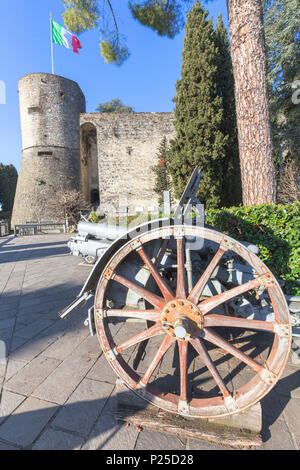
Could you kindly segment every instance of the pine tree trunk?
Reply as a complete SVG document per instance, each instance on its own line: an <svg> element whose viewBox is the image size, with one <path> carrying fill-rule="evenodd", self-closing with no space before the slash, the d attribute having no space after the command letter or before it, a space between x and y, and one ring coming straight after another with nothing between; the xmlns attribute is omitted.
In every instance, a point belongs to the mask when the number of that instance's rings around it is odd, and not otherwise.
<svg viewBox="0 0 300 470"><path fill-rule="evenodd" d="M273 159L273 147L271 133L267 83L267 69L261 0L227 0L233 69L235 82L235 93L238 134L243 196L243 205L251 205L267 203L276 203L276 188L275 171Z"/></svg>

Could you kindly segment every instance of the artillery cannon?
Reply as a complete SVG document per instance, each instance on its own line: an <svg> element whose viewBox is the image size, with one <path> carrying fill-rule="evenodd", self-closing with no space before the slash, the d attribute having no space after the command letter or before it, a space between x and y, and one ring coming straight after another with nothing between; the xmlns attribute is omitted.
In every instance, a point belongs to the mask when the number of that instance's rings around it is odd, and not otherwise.
<svg viewBox="0 0 300 470"><path fill-rule="evenodd" d="M291 318L287 301L275 277L258 257L258 248L245 242L239 242L205 225L203 219L187 219L188 212L200 202L194 197L202 175L196 167L183 193L172 219L166 218L145 223L128 231L120 228L113 234L110 227L102 228L106 240L117 238L98 249L103 250L77 298L59 314L65 319L73 312L81 308L94 296L94 306L90 308L87 321L92 335L96 332L105 356L116 373L134 392L149 402L170 412L192 417L220 417L243 411L262 399L279 380L288 358L292 341ZM83 227L90 228L81 224L79 237L83 237Z"/></svg>
<svg viewBox="0 0 300 470"><path fill-rule="evenodd" d="M87 264L94 264L103 254L110 245L112 240L115 240L127 232L126 228L117 226L92 223L85 220L78 222L78 233L75 237L71 237L68 243L68 246L74 256L82 256Z"/></svg>

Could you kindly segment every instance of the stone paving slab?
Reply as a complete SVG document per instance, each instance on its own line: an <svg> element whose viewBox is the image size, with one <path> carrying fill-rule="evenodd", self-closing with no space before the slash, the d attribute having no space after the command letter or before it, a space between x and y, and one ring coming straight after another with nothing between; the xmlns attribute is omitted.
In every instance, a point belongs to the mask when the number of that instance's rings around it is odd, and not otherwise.
<svg viewBox="0 0 300 470"><path fill-rule="evenodd" d="M24 367L26 366L27 362L25 361L18 361L11 359L9 359L5 373L5 380L7 380L7 381L16 374Z"/></svg>
<svg viewBox="0 0 300 470"><path fill-rule="evenodd" d="M53 323L54 322L50 320L46 320L42 318L42 319L33 322L33 324L27 325L27 326L20 329L15 333L15 337L20 338L26 339L30 339L35 336L42 331L45 330L50 327Z"/></svg>
<svg viewBox="0 0 300 470"><path fill-rule="evenodd" d="M0 410L0 423L4 421L6 417L10 415L26 398L26 397L19 394L13 393L7 390L3 390L1 399Z"/></svg>
<svg viewBox="0 0 300 470"><path fill-rule="evenodd" d="M89 353L89 348L95 345L95 338L89 337L80 344L67 359L60 364L46 379L33 393L34 396L44 400L48 400L55 403L64 404L68 398L83 379L91 368L97 358L92 354ZM101 353L97 344L97 354L100 355Z"/></svg>
<svg viewBox="0 0 300 470"><path fill-rule="evenodd" d="M264 426L262 434L263 439L264 443L263 446L258 448L258 450L299 450L295 445L295 441L294 441L286 422L283 420L277 420L268 426Z"/></svg>
<svg viewBox="0 0 300 470"><path fill-rule="evenodd" d="M284 413L284 418L288 426L290 434L291 434L299 449L300 449L300 399L298 398L292 400L286 401L282 396L279 398L281 403L284 408L283 415Z"/></svg>
<svg viewBox="0 0 300 470"><path fill-rule="evenodd" d="M67 235L39 235L19 238L9 237L0 240L0 339L5 340L10 348L9 360L0 366L0 381L2 388L0 407L0 450L23 449L83 449L138 450L142 449L165 450L210 450L227 449L227 447L193 439L175 440L173 435L147 430L138 431L134 426L127 427L115 420L114 414L117 404L115 387L116 376L100 349L97 337L90 337L87 329L83 324L87 311L74 315L68 322L57 318L57 312L70 303L79 292L90 271L79 266L80 259L68 255ZM289 360L282 379L262 401L263 444L259 449L300 449L300 369ZM228 386L237 379L234 373L235 365L234 361L227 363L224 355L218 355L217 349L211 349L210 354L217 360L221 375L228 379ZM166 373L173 371L174 388L178 387L178 368L167 355L155 377L158 384L166 380ZM115 339L118 344L128 337L124 327L113 326ZM140 329L140 325L132 323L130 330L133 336ZM194 370L190 371L191 376L202 366L200 361L195 361ZM133 353L125 352L126 359L132 361ZM138 370L147 363L147 358L138 365Z"/></svg>
<svg viewBox="0 0 300 470"><path fill-rule="evenodd" d="M137 440L139 436L139 432L136 427L132 426L126 427L125 423L117 422L114 415L118 405L117 395L114 392L106 404L103 411L94 426L84 445L81 450L132 450L136 449Z"/></svg>
<svg viewBox="0 0 300 470"><path fill-rule="evenodd" d="M37 440L32 447L32 450L80 450L80 449L84 442L83 438L79 436L65 432L61 430L56 430L49 427Z"/></svg>
<svg viewBox="0 0 300 470"><path fill-rule="evenodd" d="M33 444L34 441L39 435L57 410L57 405L52 403L37 399L33 397L29 397L8 417L0 427L0 439L9 443L15 444L20 447L25 448Z"/></svg>
<svg viewBox="0 0 300 470"><path fill-rule="evenodd" d="M87 378L104 382L107 382L114 385L116 381L112 368L104 355L102 354L99 358L95 364L87 374Z"/></svg>
<svg viewBox="0 0 300 470"><path fill-rule="evenodd" d="M73 351L78 346L89 336L89 332L87 329L83 329L81 325L73 330L72 330L61 337L56 341L49 346L44 353L48 357L57 359L62 361L68 357Z"/></svg>
<svg viewBox="0 0 300 470"><path fill-rule="evenodd" d="M21 392L27 396L31 395L34 391L51 373L55 369L60 365L61 361L55 359L44 357L40 355L33 360L24 367L12 377L12 378L5 382L4 388L13 392Z"/></svg>
<svg viewBox="0 0 300 470"><path fill-rule="evenodd" d="M87 437L100 414L113 390L114 386L110 384L88 379L84 379L67 401L52 423L52 427L58 427L81 435Z"/></svg>

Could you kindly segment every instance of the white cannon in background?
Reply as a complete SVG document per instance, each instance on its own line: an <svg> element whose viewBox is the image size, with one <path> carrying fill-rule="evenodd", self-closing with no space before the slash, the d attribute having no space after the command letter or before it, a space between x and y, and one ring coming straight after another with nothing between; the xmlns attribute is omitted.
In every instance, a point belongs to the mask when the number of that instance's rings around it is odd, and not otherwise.
<svg viewBox="0 0 300 470"><path fill-rule="evenodd" d="M239 242L204 224L204 220L186 219L187 213L198 205L195 195L201 176L196 167L172 217L159 219L128 230L104 225L80 222L79 236L88 243L98 243L98 259L81 291L74 301L60 313L61 318L66 318L73 312L81 308L94 296L94 306L90 308L87 323L92 334L96 332L105 356L119 377L136 393L153 404L170 412L195 417L220 417L243 411L264 397L281 377L290 352L293 335L299 335L299 298L286 298L278 282L266 266L258 257L258 248L245 242ZM222 365L224 361L234 368L225 374ZM97 241L87 237L96 235L106 239ZM122 336L118 334L122 325Z"/></svg>
<svg viewBox="0 0 300 470"><path fill-rule="evenodd" d="M74 256L82 256L87 264L93 264L102 256L113 240L115 240L127 232L127 228L110 225L93 223L86 221L80 221L78 224L78 234L69 239L68 246Z"/></svg>

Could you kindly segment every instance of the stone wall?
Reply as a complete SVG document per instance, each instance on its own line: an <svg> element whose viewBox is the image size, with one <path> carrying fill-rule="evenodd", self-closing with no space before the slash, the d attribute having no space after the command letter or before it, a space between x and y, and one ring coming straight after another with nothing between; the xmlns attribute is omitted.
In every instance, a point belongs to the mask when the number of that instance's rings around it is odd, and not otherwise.
<svg viewBox="0 0 300 470"><path fill-rule="evenodd" d="M93 197L100 197L100 208L106 210L108 205L113 206L118 210L120 198L127 201L131 211L157 206L158 196L154 193L155 175L151 168L157 163L158 148L164 136L169 140L175 136L175 130L173 125L174 113L93 113L89 114L85 113L85 98L77 83L59 76L39 73L24 76L19 82L20 109L23 152L14 205L12 220L12 225L23 223L27 221L54 220L52 207L55 202L58 189L80 189L87 200L91 202Z"/></svg>
<svg viewBox="0 0 300 470"><path fill-rule="evenodd" d="M122 113L118 114L110 113L93 113L89 114L81 114L80 119L81 126L91 123L97 130L97 144L99 175L100 207L105 210L108 204L119 208L119 199L125 197L131 210L135 207L144 208L156 205L158 197L153 191L155 176L151 167L157 163L157 155L158 148L164 136L169 140L175 136L175 130L173 125L174 113Z"/></svg>

